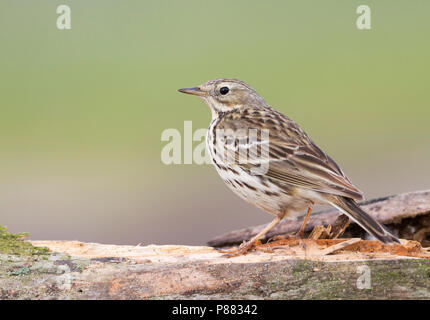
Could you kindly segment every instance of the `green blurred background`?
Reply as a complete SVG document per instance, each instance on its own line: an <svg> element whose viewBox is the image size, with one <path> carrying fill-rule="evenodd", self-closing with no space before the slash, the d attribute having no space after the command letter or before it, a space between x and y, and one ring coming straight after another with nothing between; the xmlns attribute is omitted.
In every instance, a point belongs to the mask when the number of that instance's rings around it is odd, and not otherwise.
<svg viewBox="0 0 430 320"><path fill-rule="evenodd" d="M167 128L176 128L182 132L184 120L193 120L193 129L208 128L211 114L201 100L177 93L177 88L193 86L217 77L236 77L249 83L273 106L297 121L321 148L333 157L368 198L409 191L429 188L430 132L430 85L430 1L420 1L302 1L111 1L1 0L0 5L0 225L6 225L12 232L29 231L32 239L66 239L123 244L151 243L202 244L211 237L233 229L267 222L272 218L246 203L230 192L210 165L164 165L160 159L161 148L167 143L160 140L161 132ZM363 31L356 29L356 8L363 3L372 8L372 30ZM72 13L72 30L58 30L56 8L61 4L70 5Z"/></svg>

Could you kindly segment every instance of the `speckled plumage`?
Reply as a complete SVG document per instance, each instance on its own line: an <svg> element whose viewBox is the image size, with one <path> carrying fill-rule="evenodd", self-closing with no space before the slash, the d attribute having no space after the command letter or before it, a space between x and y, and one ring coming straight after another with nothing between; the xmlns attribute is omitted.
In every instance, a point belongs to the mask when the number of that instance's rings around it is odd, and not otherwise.
<svg viewBox="0 0 430 320"><path fill-rule="evenodd" d="M207 136L207 148L218 173L231 190L247 201L280 218L294 218L304 214L306 209L317 203L335 206L380 240L386 242L399 241L359 207L355 201L363 198L362 192L354 186L335 162L319 148L297 124L289 118L271 107L246 83L235 79L219 79L209 81L197 87L179 91L200 96L210 108L212 115L212 120ZM253 147L257 145L263 146L267 142L268 157L263 159ZM263 163L267 165L267 170L262 174L255 174L253 170ZM249 137L250 129L260 133L252 143ZM240 161L240 155L247 154L247 162ZM263 131L268 133L268 142L263 139ZM227 150L232 156L228 158L221 150Z"/></svg>

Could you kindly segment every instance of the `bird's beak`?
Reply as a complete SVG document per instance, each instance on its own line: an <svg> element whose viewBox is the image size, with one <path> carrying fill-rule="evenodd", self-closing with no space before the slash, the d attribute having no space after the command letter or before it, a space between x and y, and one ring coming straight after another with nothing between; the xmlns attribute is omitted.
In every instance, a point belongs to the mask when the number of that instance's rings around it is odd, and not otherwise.
<svg viewBox="0 0 430 320"><path fill-rule="evenodd" d="M198 87L194 87L192 88L186 88L178 89L178 91L184 93L199 96L205 96L206 94L206 92L202 90Z"/></svg>

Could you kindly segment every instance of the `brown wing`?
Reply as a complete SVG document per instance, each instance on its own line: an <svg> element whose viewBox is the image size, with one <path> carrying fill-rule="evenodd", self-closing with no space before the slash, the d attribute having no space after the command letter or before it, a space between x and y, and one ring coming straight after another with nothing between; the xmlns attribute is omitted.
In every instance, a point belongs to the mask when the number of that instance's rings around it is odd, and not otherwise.
<svg viewBox="0 0 430 320"><path fill-rule="evenodd" d="M287 117L273 109L259 109L261 110L233 112L225 115L220 121L217 128L234 130L243 129L254 129L259 130L266 129L270 131L269 142L269 163L268 170L264 175L276 181L287 184L320 192L344 196L357 200L363 199L363 193L353 185L336 163L317 146L312 141L298 125ZM249 158L246 163L236 163L234 164L249 170L259 165L259 161L263 161L254 150L245 150ZM241 152L241 148L249 148L249 143L245 142L237 136L235 143L231 144L236 152Z"/></svg>
<svg viewBox="0 0 430 320"><path fill-rule="evenodd" d="M278 158L272 157L270 159L269 171L265 174L269 177L292 184L299 187L306 188L321 192L345 196L357 200L364 199L361 191L351 184L349 180L332 159L325 154L315 155L314 151L321 150L313 143L308 146L300 146L290 154ZM282 142L275 139L271 139L270 144L275 149L277 144Z"/></svg>

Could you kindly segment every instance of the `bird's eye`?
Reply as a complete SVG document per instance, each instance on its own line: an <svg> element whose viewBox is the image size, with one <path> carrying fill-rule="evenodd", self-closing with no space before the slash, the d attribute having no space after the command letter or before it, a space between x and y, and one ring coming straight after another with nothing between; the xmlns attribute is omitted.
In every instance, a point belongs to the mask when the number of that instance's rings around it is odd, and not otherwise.
<svg viewBox="0 0 430 320"><path fill-rule="evenodd" d="M221 95L225 95L229 92L229 88L227 87L224 87L220 88L220 91Z"/></svg>

